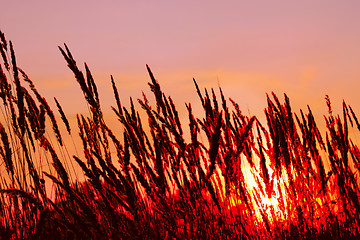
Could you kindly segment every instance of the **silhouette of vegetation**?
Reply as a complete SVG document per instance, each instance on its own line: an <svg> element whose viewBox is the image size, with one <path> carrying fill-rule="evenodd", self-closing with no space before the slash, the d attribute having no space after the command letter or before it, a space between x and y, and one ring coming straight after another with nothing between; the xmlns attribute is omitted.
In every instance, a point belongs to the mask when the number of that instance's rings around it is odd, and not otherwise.
<svg viewBox="0 0 360 240"><path fill-rule="evenodd" d="M82 91L90 110L89 116L77 114L77 126L71 126L59 102L55 99L62 122L58 122L53 111L23 70L17 66L12 43L7 41L1 31L0 96L1 100L0 145L0 235L4 239L225 239L347 239L360 237L360 213L358 172L360 167L360 149L349 137L349 128L360 129L360 125L353 109L344 102L341 116L333 114L329 97L325 97L329 112L325 118L327 130L325 134L320 133L310 107L296 115L291 108L289 98L285 95L282 103L275 94L267 96L266 125L253 116L244 115L235 101L225 98L220 88L220 96L213 91L201 90L194 79L195 87L202 105L204 116L199 118L194 115L191 104L186 104L188 121L182 120L172 99L164 93L149 67L150 87L156 102L153 106L145 96L137 102L141 109L137 110L132 99L128 108L121 104L115 80L111 77L116 105L113 110L123 128L123 135L115 134L104 120L96 84L89 69L85 63L85 74L81 71L66 45L59 48ZM84 154L68 157L63 135L80 134ZM81 169L86 181L81 181L74 173L75 165ZM140 118L139 111L144 111L148 119ZM248 179L249 172L256 184L251 184ZM58 124L64 124L64 132ZM185 137L184 129L190 133Z"/></svg>

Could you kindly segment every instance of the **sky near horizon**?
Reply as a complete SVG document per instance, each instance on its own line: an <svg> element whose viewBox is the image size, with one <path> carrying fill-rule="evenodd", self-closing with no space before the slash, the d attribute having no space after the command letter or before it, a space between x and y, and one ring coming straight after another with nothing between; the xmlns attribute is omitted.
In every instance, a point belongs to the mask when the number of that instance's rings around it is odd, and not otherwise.
<svg viewBox="0 0 360 240"><path fill-rule="evenodd" d="M308 104L321 115L326 113L325 93L331 97L334 108L340 108L342 99L351 105L356 113L360 114L359 92L360 88L360 1L323 1L270 1L264 0L244 1L61 1L6 1L1 4L3 9L0 15L0 28L5 34L7 39L13 42L19 66L28 74L42 94L50 101L54 95L62 104L65 112L71 114L84 111L84 102L79 88L57 47L66 42L82 70L84 61L88 64L99 87L103 110L108 112L115 103L111 89L110 74L115 78L122 102L127 103L130 96L136 99L141 97L142 91L149 94L148 82L149 78L144 65L149 65L164 91L173 98L179 107L185 109L184 101L199 105L192 79L196 79L200 87L217 88L221 86L226 96L238 102L243 111L253 114L260 114L266 105L266 93L273 91L281 98L284 92L289 96L296 112Z"/></svg>

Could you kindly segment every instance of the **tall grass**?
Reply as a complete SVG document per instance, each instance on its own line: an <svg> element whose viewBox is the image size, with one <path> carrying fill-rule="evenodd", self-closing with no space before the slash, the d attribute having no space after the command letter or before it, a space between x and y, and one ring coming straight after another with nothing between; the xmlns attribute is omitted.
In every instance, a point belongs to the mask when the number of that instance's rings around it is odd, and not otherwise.
<svg viewBox="0 0 360 240"><path fill-rule="evenodd" d="M325 119L327 129L324 134L320 133L313 114L310 108L297 114L292 111L289 98L285 95L282 103L275 94L267 96L266 123L262 123L254 116L244 115L235 101L226 99L220 88L217 96L214 90L201 90L194 79L195 87L205 115L198 117L194 114L190 103L186 104L188 121L181 120L173 100L162 91L151 70L147 65L150 78L149 86L155 98L155 104L151 104L145 95L138 102L138 109L131 98L130 107L124 107L121 102L115 80L111 77L115 103L113 110L124 130L121 136L114 133L104 120L96 85L89 69L85 63L85 74L81 71L66 45L59 49L80 87L90 109L89 116L77 114L77 126L71 126L59 102L54 99L62 121L58 123L54 113L50 106L37 90L27 74L17 66L12 43L1 33L0 95L1 99L0 146L1 173L0 178L0 235L5 239L252 239L344 239L360 237L358 172L360 167L360 149L349 137L349 128L360 129L360 125L353 109L344 102L342 116L333 114L329 97L325 98L329 112ZM66 144L63 140L63 134L79 134L82 142L83 154L68 158L66 154ZM83 181L75 177L73 164L78 165L87 180ZM62 132L57 124L65 124L66 131ZM147 119L140 118L140 111L145 111ZM185 137L184 128L189 131L189 138Z"/></svg>

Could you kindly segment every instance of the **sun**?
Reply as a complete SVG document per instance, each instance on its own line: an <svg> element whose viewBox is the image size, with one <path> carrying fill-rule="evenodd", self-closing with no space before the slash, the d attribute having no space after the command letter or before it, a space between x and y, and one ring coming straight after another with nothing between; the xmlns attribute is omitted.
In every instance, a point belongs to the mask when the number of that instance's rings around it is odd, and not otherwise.
<svg viewBox="0 0 360 240"><path fill-rule="evenodd" d="M254 215L256 220L260 223L264 221L264 217L269 220L273 223L276 221L283 220L287 218L286 207L286 203L285 198L284 191L280 194L279 190L282 186L279 187L276 182L273 186L273 190L271 196L268 196L265 192L264 183L260 182L257 183L255 179L255 174L251 173L244 172L245 183L244 185L248 194L248 199L251 210ZM230 186L230 191L226 192L224 179L222 178L217 180L221 182L222 190L220 195L221 199L226 205L229 211L236 215L237 214L243 211L248 211L246 204L246 202L241 195L239 189L234 186ZM259 183L263 189L260 191Z"/></svg>
<svg viewBox="0 0 360 240"><path fill-rule="evenodd" d="M280 208L280 204L277 197L276 196L272 196L269 198L265 196L263 196L260 201L261 203L261 208L265 214L266 213L269 216L274 215L277 217L279 216L281 212Z"/></svg>
<svg viewBox="0 0 360 240"><path fill-rule="evenodd" d="M282 220L287 217L286 206L286 202L284 198L286 196L282 190L284 186L278 186L279 183L275 182L272 187L271 195L270 196L266 193L264 183L259 181L255 180L255 173L248 173L245 175L246 181L247 189L250 194L252 202L254 207L254 211L258 219L262 221L263 215L264 215L269 219L274 220L272 221L278 220ZM282 191L282 193L279 192Z"/></svg>

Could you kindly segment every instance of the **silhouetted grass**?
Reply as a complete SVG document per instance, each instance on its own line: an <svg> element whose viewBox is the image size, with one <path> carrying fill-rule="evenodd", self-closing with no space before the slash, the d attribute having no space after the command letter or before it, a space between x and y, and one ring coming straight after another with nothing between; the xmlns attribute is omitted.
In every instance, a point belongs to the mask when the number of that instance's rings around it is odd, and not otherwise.
<svg viewBox="0 0 360 240"><path fill-rule="evenodd" d="M220 96L216 95L214 90L201 90L194 79L195 87L203 108L204 117L199 118L194 115L191 104L186 104L188 119L186 123L181 119L172 98L165 94L148 66L150 88L155 97L156 104L152 105L145 96L137 102L148 118L142 119L131 98L128 109L121 104L115 80L111 77L116 105L113 110L124 130L121 137L114 133L104 121L96 85L89 69L85 63L85 76L78 67L68 48L59 48L82 91L90 109L89 116L77 114L77 126L71 126L59 102L54 99L67 132L61 133L55 116L45 98L41 96L26 73L17 67L13 46L0 31L1 40L0 91L1 100L0 145L1 174L0 179L0 235L4 239L243 239L347 239L360 237L360 213L358 172L360 167L360 149L349 137L349 128L360 128L355 112L344 101L342 117L333 114L329 97L325 98L329 112L325 119L327 130L324 136L320 132L310 108L297 114L292 111L289 98L285 95L282 103L275 94L267 96L266 125L253 116L245 116L233 100L227 100L220 89ZM84 154L67 159L62 134L80 134ZM76 163L85 175L86 181L78 180L69 167ZM184 129L189 129L189 138L184 137Z"/></svg>

